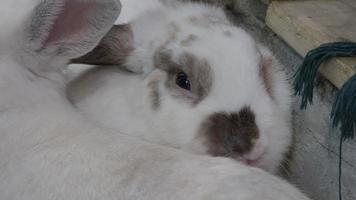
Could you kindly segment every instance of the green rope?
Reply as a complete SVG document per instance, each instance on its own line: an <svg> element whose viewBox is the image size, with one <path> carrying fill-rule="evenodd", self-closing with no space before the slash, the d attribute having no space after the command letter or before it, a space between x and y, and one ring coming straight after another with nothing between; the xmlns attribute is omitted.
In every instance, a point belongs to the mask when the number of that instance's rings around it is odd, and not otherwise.
<svg viewBox="0 0 356 200"><path fill-rule="evenodd" d="M340 139L339 148L339 156L338 173L338 188L339 196L339 200L342 200L342 156L343 142L344 140L341 135Z"/></svg>
<svg viewBox="0 0 356 200"><path fill-rule="evenodd" d="M356 43L352 42L337 42L335 43L330 43L324 44L317 48L310 51L306 56L302 64L299 68L294 76L294 85L295 95L301 96L301 109L305 109L307 105L312 103L314 86L315 79L319 68L322 63L334 57L349 57L356 56ZM332 109L331 117L333 120L333 126L336 127L340 125L343 140L349 139L354 137L354 132L356 120L356 75L347 81L338 93Z"/></svg>
<svg viewBox="0 0 356 200"><path fill-rule="evenodd" d="M336 127L340 126L342 134L342 140L350 139L354 138L354 133L356 121L356 75L355 75L349 79L338 93L334 102L331 114L331 118L333 119L333 126Z"/></svg>
<svg viewBox="0 0 356 200"><path fill-rule="evenodd" d="M314 82L319 68L322 63L334 57L349 57L356 56L356 43L352 42L338 42L334 43L330 43L324 44L319 47L315 49L310 51L306 56L303 62L299 68L294 76L294 86L295 94L301 96L302 98L301 108L304 109L307 107L308 103L312 103L313 96Z"/></svg>
<svg viewBox="0 0 356 200"><path fill-rule="evenodd" d="M347 81L342 88L338 93L334 102L331 114L331 118L333 119L333 126L336 127L340 126L342 134L340 137L339 156L339 200L342 200L342 181L341 183L342 175L342 145L345 140L349 138L354 138L354 133L356 121L356 75L355 75Z"/></svg>
<svg viewBox="0 0 356 200"><path fill-rule="evenodd" d="M306 109L307 105L312 103L314 86L315 79L319 68L322 63L334 57L351 57L356 56L356 43L352 42L337 42L335 43L330 43L324 44L317 48L308 52L303 62L294 76L294 85L295 95L301 96L301 109ZM331 115L330 115L333 122L333 127L340 127L341 134L340 138L339 151L339 200L342 200L342 145L345 140L354 138L354 133L356 125L356 75L353 75L343 86L337 94L332 108Z"/></svg>

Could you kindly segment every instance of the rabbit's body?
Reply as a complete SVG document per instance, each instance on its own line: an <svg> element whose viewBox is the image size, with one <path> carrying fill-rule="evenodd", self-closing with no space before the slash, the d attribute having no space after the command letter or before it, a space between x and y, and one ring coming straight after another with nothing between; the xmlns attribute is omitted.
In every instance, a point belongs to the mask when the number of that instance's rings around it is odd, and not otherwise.
<svg viewBox="0 0 356 200"><path fill-rule="evenodd" d="M108 200L120 199L125 200L165 200L170 199L181 200L218 199L231 200L235 199L244 200L308 200L305 196L289 184L260 170L244 166L225 158L215 158L204 156L195 156L167 147L145 142L118 132L112 132L104 128L99 128L81 115L69 102L64 94L63 87L65 83L62 72L70 59L84 54L94 47L114 22L120 7L117 1L109 0L69 0L43 0L30 16L34 4L26 7L27 14L17 7L13 7L23 19L19 21L14 20L12 25L0 21L7 33L1 31L0 49L0 199L9 200L41 200L54 199L77 200L97 199ZM0 8L6 8L6 1L1 1ZM70 17L75 13L77 18Z"/></svg>
<svg viewBox="0 0 356 200"><path fill-rule="evenodd" d="M128 23L134 19L138 17L137 16L145 12L151 10L149 9L154 9L159 7L162 6L161 1L163 0L147 0L143 1L137 0L122 0L121 3L125 9L123 9L121 13L119 18L116 20L115 24L119 24Z"/></svg>
<svg viewBox="0 0 356 200"><path fill-rule="evenodd" d="M72 101L88 117L106 127L121 131L126 134L139 137L147 141L186 150L192 152L217 156L229 156L245 163L265 169L271 172L276 172L285 153L288 149L291 139L290 120L291 116L289 87L279 64L267 49L258 45L245 31L230 24L222 10L212 6L196 3L176 3L172 5L168 3L154 9L148 9L123 29L118 26L118 31L114 29L91 54L84 56L81 61L97 64L104 63L108 60L123 64L126 68L139 74L135 74L111 68L91 70L75 80L69 90ZM189 90L177 86L177 76L183 72L190 80ZM130 35L125 37L131 39L123 41L120 37L113 40L117 32ZM108 51L114 45L113 51L126 52L119 55ZM114 46L116 40L121 41ZM124 42L133 40L130 44Z"/></svg>
<svg viewBox="0 0 356 200"><path fill-rule="evenodd" d="M116 20L115 24L119 24L128 23L135 19L140 15L151 10L159 8L164 8L164 6L169 6L175 4L177 4L177 2L194 2L207 3L215 5L224 5L229 3L233 0L144 0L146 1L138 0L122 0L121 3L122 4L124 8L121 13L119 18ZM240 4L244 4L241 2L249 1L247 0L240 0Z"/></svg>

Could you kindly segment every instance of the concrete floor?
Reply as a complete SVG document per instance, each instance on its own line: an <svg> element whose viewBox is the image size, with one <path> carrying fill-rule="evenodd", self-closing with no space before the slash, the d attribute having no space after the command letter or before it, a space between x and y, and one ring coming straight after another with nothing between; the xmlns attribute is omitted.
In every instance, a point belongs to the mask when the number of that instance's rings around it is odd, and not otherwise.
<svg viewBox="0 0 356 200"><path fill-rule="evenodd" d="M338 172L339 150L339 131L332 128L329 116L332 105L332 101L337 90L326 80L319 76L317 83L317 87L314 93L314 104L305 110L299 110L299 104L300 102L298 97L294 97L294 117L293 124L295 139L294 149L291 153L288 172L285 174L287 179L294 183L312 198L316 200L334 200L338 199ZM266 6L258 0L240 1L235 0L235 4L227 8L228 13L234 13L231 17L234 22L238 25L243 26L259 41L272 49L276 55L286 67L286 71L291 81L294 72L303 59L298 55L265 25L264 21L264 17L266 10ZM356 140L345 142L343 146L342 189L344 200L356 200Z"/></svg>

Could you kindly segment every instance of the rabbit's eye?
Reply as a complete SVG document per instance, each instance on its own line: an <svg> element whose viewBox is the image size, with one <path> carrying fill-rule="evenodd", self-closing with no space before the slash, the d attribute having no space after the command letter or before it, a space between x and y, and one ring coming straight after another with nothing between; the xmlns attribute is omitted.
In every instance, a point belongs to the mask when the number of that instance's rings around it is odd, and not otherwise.
<svg viewBox="0 0 356 200"><path fill-rule="evenodd" d="M183 72L179 72L176 76L176 84L180 87L186 90L189 90L190 92L191 88L191 84L189 79L188 78L187 74L186 74Z"/></svg>

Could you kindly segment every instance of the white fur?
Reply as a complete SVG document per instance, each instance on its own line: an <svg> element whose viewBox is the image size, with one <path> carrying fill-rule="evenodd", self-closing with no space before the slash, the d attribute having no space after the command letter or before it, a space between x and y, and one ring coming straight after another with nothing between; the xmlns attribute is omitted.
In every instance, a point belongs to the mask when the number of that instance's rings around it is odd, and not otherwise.
<svg viewBox="0 0 356 200"><path fill-rule="evenodd" d="M65 63L65 58L55 53L49 54L47 58L28 48L26 39L23 44L15 43L12 36L5 34L1 34L1 42L11 38L7 45L0 45L0 185L0 200L46 200L50 199L81 200L93 199L112 200L116 199L129 200L165 200L170 199L181 200L215 199L264 200L298 200L309 199L287 183L260 170L243 166L228 159L223 159L191 155L170 148L144 142L117 132L112 132L97 127L78 113L68 101L56 81L51 80L49 74L56 73L58 77L63 75L57 70L65 66L54 66L53 60L57 63ZM5 26L1 28L14 33L21 33L23 29L18 26ZM34 6L27 6L27 14L21 14L23 23ZM76 49L84 54L88 49L82 49L80 44ZM108 0L91 0L91 2L115 2ZM111 6L97 10L102 12L112 8ZM7 5L4 1L0 2L0 9ZM101 31L90 33L98 36L102 35ZM53 66L47 71L42 71L46 66ZM96 28L82 30L81 32L92 31ZM15 46L18 51L13 52ZM46 48L55 48L51 45Z"/></svg>
<svg viewBox="0 0 356 200"><path fill-rule="evenodd" d="M143 0L145 1L139 0L121 0L121 2L123 6L122 12L120 15L120 16L115 23L115 24L119 24L128 23L134 19L140 14L152 9L162 6L160 0Z"/></svg>
<svg viewBox="0 0 356 200"><path fill-rule="evenodd" d="M284 74L279 63L267 49L258 45L245 31L230 24L221 9L206 5L191 3L171 6L158 6L153 10L150 6L140 15L131 10L137 18L131 21L134 38L134 51L127 59L125 66L134 72L143 72L143 76L135 75L115 69L97 70L75 81L70 92L77 107L90 118L104 126L156 143L166 145L196 153L206 153L207 149L203 139L198 136L199 129L203 121L210 115L216 112L237 112L245 106L249 106L255 114L260 136L252 152L238 159L243 161L247 159L252 160L259 159L255 165L271 172L276 172L291 142L291 128L290 91ZM153 61L153 54L164 45L177 57L183 52L188 52L200 58L206 59L212 68L213 80L213 86L207 97L196 106L192 106L186 102L177 101L164 86L165 74L155 69ZM268 95L259 72L259 68L262 62L262 57L273 60L271 67L273 83L273 99ZM151 108L148 97L149 91L147 84L151 79L159 79L161 87L160 91L161 105L157 111ZM189 46L183 46L179 43L193 33L198 39ZM190 22L193 17L202 25L195 25ZM126 8L132 8L135 1L131 1ZM224 31L230 31L231 37L224 35ZM125 14L125 0L122 7ZM176 38L171 40L172 34Z"/></svg>

